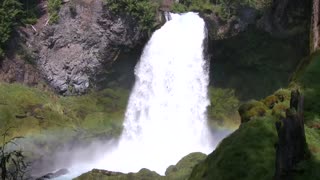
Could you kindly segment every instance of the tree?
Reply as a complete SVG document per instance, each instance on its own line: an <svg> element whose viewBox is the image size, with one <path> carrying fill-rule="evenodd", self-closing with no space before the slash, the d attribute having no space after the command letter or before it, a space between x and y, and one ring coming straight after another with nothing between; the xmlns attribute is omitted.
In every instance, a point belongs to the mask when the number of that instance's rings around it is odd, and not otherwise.
<svg viewBox="0 0 320 180"><path fill-rule="evenodd" d="M17 0L3 0L0 4L0 59L4 54L4 49L5 45L9 39L13 30L14 26L17 24L19 16L22 12L22 4Z"/></svg>

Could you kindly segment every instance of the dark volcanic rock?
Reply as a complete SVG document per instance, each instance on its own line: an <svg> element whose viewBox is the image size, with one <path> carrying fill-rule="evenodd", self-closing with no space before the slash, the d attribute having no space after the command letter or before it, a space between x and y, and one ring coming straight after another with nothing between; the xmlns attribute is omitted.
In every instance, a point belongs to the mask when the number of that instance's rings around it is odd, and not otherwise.
<svg viewBox="0 0 320 180"><path fill-rule="evenodd" d="M103 67L111 66L121 52L127 51L146 41L146 33L140 30L138 23L128 16L116 15L109 12L101 0L81 0L67 3L61 9L59 14L60 18L57 24L46 26L37 36L31 37L31 44L36 50L38 57L37 61L39 68L51 86L55 88L60 94L80 94L86 92L90 86L96 86L94 85L96 75L99 74Z"/></svg>
<svg viewBox="0 0 320 180"><path fill-rule="evenodd" d="M276 147L276 164L275 179L292 179L292 174L296 169L296 165L300 162L305 159L306 155L306 147L307 147L304 128L303 107L304 99L297 89L291 93L290 108L286 112L286 118L282 119L281 122L277 122L276 125L279 141Z"/></svg>

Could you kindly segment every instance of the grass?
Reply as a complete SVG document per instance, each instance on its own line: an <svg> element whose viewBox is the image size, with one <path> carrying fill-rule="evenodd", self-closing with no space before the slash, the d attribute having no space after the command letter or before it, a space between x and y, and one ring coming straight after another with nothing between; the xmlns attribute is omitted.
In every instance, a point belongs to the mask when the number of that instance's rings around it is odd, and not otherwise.
<svg viewBox="0 0 320 180"><path fill-rule="evenodd" d="M110 138L119 136L121 134L123 118L129 93L127 90L121 89L106 89L102 91L91 93L87 95L76 97L66 97L58 96L51 92L34 88L27 87L19 84L10 84L0 83L0 127L16 127L11 133L11 137L20 136L28 136L52 134L50 133L53 132L59 134L59 132L70 132L69 135L76 135L73 132L81 133L88 137Z"/></svg>

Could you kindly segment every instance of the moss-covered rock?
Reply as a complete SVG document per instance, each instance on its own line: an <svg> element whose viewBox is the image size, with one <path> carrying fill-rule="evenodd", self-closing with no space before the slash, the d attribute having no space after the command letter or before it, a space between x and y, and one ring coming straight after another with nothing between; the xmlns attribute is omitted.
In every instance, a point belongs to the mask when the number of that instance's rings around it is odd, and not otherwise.
<svg viewBox="0 0 320 180"><path fill-rule="evenodd" d="M168 167L165 173L165 178L169 180L184 180L188 179L191 173L194 166L203 161L207 156L207 155L198 152L196 153L192 153L182 158L176 165L172 165Z"/></svg>
<svg viewBox="0 0 320 180"><path fill-rule="evenodd" d="M240 128L228 137L223 140L213 153L211 153L205 161L199 164L194 168L190 177L190 180L200 180L198 179L207 180L224 180L243 179L247 180L264 179L272 179L274 174L275 152L274 144L276 143L277 139L276 130L272 119L266 117L264 118L257 118L241 125Z"/></svg>
<svg viewBox="0 0 320 180"><path fill-rule="evenodd" d="M161 176L155 172L144 168L145 169L141 169L139 172L135 173L131 173L125 174L117 172L112 172L104 170L99 170L95 169L76 178L73 180L157 180L162 179L162 176Z"/></svg>
<svg viewBox="0 0 320 180"><path fill-rule="evenodd" d="M168 167L165 173L165 176L161 176L155 172L145 168L141 169L139 172L135 173L129 173L125 174L120 172L114 172L105 170L101 170L95 169L89 172L83 174L75 179L76 180L184 180L188 179L195 165L203 161L207 156L202 153L196 152L188 155L182 158L176 165L172 165Z"/></svg>
<svg viewBox="0 0 320 180"><path fill-rule="evenodd" d="M244 123L249 121L253 118L265 116L267 112L268 108L262 102L254 100L252 100L248 102L244 104L243 104L239 107L239 111L241 118L241 123Z"/></svg>

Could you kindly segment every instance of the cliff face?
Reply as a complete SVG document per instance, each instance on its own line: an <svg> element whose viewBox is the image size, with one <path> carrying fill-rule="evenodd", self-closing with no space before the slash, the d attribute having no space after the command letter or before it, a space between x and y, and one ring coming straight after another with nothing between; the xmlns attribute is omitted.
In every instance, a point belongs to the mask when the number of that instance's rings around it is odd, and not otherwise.
<svg viewBox="0 0 320 180"><path fill-rule="evenodd" d="M320 23L320 13L319 9L320 7L319 0L313 0L312 7L312 12L311 29L311 42L310 47L312 52L316 51L320 47L319 36L320 31L319 27Z"/></svg>
<svg viewBox="0 0 320 180"><path fill-rule="evenodd" d="M29 43L34 48L37 65L44 77L49 83L54 88L61 94L80 94L86 92L88 88L96 85L98 75L103 71L105 67L110 67L121 53L134 48L139 44L144 43L146 38L146 33L140 30L137 23L131 17L111 14L104 5L101 0L82 0L77 2L72 1L64 5L61 9L59 15L59 21L57 24L45 26L42 30L35 35L30 35Z"/></svg>

